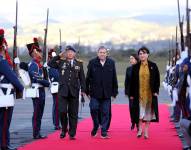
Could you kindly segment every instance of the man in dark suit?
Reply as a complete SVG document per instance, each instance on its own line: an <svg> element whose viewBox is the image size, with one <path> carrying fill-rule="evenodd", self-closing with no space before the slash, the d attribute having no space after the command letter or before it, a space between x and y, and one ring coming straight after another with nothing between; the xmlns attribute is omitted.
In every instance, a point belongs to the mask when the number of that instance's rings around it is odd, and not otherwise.
<svg viewBox="0 0 191 150"><path fill-rule="evenodd" d="M101 111L101 137L104 138L109 138L107 131L109 120L109 116L111 101L111 97L115 98L117 96L118 92L118 87L116 71L115 66L115 62L111 59L107 57L107 49L103 46L101 46L98 50L98 56L95 58L89 61L87 74L86 81L86 93L91 100L90 101L90 109L93 122L93 126L94 126L91 132L91 136L95 136L97 135L97 131L99 127L99 111Z"/></svg>
<svg viewBox="0 0 191 150"><path fill-rule="evenodd" d="M68 123L68 116L69 118L69 133L70 139L75 139L77 124L78 117L79 97L79 92L81 88L81 94L84 95L85 89L85 78L82 61L75 59L76 51L72 46L67 46L65 50L66 50L66 55L63 51L57 56L54 57L49 61L48 66L55 68L59 70L59 92L58 90L59 105L60 119L62 127L62 132L60 136L60 138L64 138L66 135Z"/></svg>

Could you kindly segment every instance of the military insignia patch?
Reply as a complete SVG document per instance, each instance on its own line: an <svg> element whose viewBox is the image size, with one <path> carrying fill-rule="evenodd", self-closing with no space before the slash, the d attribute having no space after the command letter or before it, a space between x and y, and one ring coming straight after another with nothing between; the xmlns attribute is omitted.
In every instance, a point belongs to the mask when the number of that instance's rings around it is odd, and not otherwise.
<svg viewBox="0 0 191 150"><path fill-rule="evenodd" d="M65 71L66 70L62 70L62 75L64 75Z"/></svg>
<svg viewBox="0 0 191 150"><path fill-rule="evenodd" d="M77 61L82 63L83 61L84 60L76 59Z"/></svg>
<svg viewBox="0 0 191 150"><path fill-rule="evenodd" d="M66 69L66 63L64 63L62 67L64 69Z"/></svg>
<svg viewBox="0 0 191 150"><path fill-rule="evenodd" d="M75 70L80 70L80 67L79 66L75 66Z"/></svg>

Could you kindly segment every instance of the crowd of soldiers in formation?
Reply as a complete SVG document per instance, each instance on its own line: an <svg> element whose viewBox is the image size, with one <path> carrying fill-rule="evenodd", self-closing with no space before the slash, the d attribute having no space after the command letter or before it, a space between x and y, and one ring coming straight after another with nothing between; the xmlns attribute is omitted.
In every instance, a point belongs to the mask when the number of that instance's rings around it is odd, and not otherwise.
<svg viewBox="0 0 191 150"><path fill-rule="evenodd" d="M175 122L180 124L176 127L181 129L183 133L183 135L187 141L188 147L190 147L191 145L191 77L190 79L191 73L191 63L190 58L188 54L188 49L186 49L179 54L178 52L176 56L173 56L172 60L171 65L167 65L166 68L165 80L163 81L163 85L164 87L168 92L171 98L172 102L171 107L172 105L173 109L171 117L171 122Z"/></svg>

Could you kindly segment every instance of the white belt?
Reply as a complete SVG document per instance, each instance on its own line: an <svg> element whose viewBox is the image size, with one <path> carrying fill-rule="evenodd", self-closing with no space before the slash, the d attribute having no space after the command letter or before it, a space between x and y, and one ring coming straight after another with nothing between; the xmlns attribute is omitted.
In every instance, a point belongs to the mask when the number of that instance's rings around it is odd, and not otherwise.
<svg viewBox="0 0 191 150"><path fill-rule="evenodd" d="M1 88L14 89L13 85L11 84L1 83L0 85L0 89Z"/></svg>
<svg viewBox="0 0 191 150"><path fill-rule="evenodd" d="M43 87L41 84L37 83L32 83L32 87L38 88Z"/></svg>
<svg viewBox="0 0 191 150"><path fill-rule="evenodd" d="M51 82L52 85L58 85L60 83L56 82Z"/></svg>
<svg viewBox="0 0 191 150"><path fill-rule="evenodd" d="M11 84L1 83L0 86L0 88L6 88L7 89L6 94L7 95L11 94L11 90L14 89L13 85ZM1 89L1 93L2 95L2 91Z"/></svg>

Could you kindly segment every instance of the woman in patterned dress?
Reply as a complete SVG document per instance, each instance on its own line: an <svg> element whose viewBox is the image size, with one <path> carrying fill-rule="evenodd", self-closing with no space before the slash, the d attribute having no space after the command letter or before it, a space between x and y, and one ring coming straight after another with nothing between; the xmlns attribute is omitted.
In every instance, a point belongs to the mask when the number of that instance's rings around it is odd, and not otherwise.
<svg viewBox="0 0 191 150"><path fill-rule="evenodd" d="M149 126L150 122L157 122L159 121L158 110L158 96L160 84L160 76L158 68L156 64L148 60L149 55L149 51L147 47L143 47L138 50L138 53L140 61L140 62L133 66L132 71L132 75L130 87L130 99L133 100L135 119L134 121L139 124L138 130L137 137L141 137L143 132L142 125L143 127L143 123L145 123L144 134L145 140L149 137L148 131L149 133Z"/></svg>

